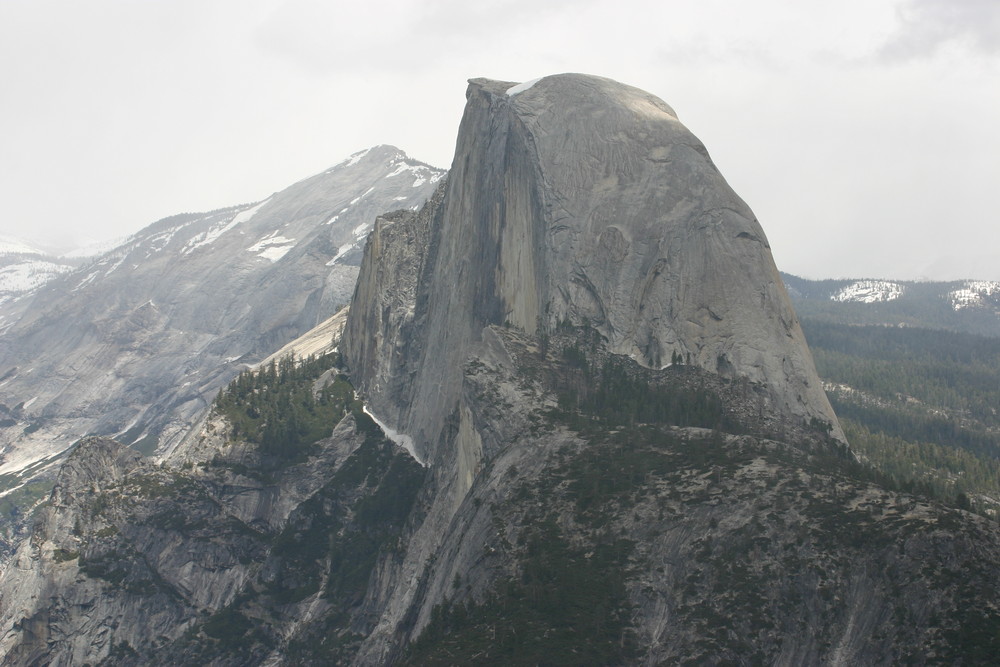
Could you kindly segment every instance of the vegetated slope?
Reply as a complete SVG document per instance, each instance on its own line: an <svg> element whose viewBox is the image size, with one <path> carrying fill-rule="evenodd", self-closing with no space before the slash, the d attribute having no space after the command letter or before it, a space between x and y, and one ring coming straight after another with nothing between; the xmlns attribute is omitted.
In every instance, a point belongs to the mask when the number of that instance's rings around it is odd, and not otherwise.
<svg viewBox="0 0 1000 667"><path fill-rule="evenodd" d="M260 202L205 213L176 215L153 224L78 270L65 274L2 308L4 330L0 350L0 474L24 474L31 466L46 463L85 434L113 435L145 452L164 451L175 445L221 387L247 364L254 364L325 319L348 301L356 279L363 242L377 214L401 208L419 208L445 172L411 159L394 147L380 146L359 153L319 175L301 181Z"/></svg>
<svg viewBox="0 0 1000 667"><path fill-rule="evenodd" d="M355 401L352 387L332 369L339 357L329 355L295 362L289 357L238 377L220 396L198 439L172 467L161 467L110 439L91 438L82 442L63 466L52 498L39 514L32 540L23 543L13 566L0 575L0 650L6 664L86 664L260 664L276 653L293 664L351 654L358 642L357 628L365 625L364 595L379 555L402 547L396 542L426 472L383 434Z"/></svg>
<svg viewBox="0 0 1000 667"><path fill-rule="evenodd" d="M1000 507L1000 398L1000 342L997 338L938 330L837 324L828 321L804 319L802 323L827 390L855 450L899 482L922 487L928 492L947 497L963 496L963 503L994 514Z"/></svg>
<svg viewBox="0 0 1000 667"><path fill-rule="evenodd" d="M981 661L997 648L996 565L989 560L1000 545L994 523L876 483L872 472L819 433L784 431L782 442L759 434L783 431L758 411L763 393L751 385L728 382L694 367L679 366L652 372L623 360L622 374L612 368L599 348L563 334L545 345L515 332L496 330L519 371L511 378L497 377L498 366L474 359L465 371L470 392L489 396L477 409L524 428L475 483L456 518L455 532L474 537L431 565L427 589L439 589L439 602L416 617L425 624L402 657L404 664L625 664L757 662L764 664L870 664L923 659ZM547 385L560 399L544 391L538 399L549 407L517 414L507 389L516 378L532 378L534 391ZM640 422L644 404L701 405L687 415L666 409ZM611 385L620 402L599 401ZM707 422L721 425L714 429L675 425ZM586 387L586 398L573 397L574 388Z"/></svg>

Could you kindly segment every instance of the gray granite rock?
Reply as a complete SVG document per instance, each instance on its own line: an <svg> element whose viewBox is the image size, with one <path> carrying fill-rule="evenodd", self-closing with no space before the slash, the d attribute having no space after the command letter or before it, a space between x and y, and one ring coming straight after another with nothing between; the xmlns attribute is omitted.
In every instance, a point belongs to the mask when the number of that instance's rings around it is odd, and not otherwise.
<svg viewBox="0 0 1000 667"><path fill-rule="evenodd" d="M807 422L815 418L831 424L835 437L844 438L819 380L796 317L758 221L717 170L701 142L684 127L668 104L638 89L599 77L565 74L542 78L530 86L480 79L470 80L468 100L443 201L425 216L427 247L422 249L407 237L395 255L373 242L359 280L344 346L357 383L397 427L414 435L418 450L431 459L445 419L457 407L462 363L480 341L484 326L504 324L535 334L551 331L561 322L591 325L608 340L611 351L660 369L678 354L693 364L729 378L745 378L766 387L773 411ZM358 341L358 331L373 331L372 299L379 301L378 321L408 321L413 326L383 349L376 338ZM373 374L373 359L391 357L410 370L405 380L386 383L387 373ZM421 279L414 288L412 271L402 278L399 254L419 268ZM389 307L395 297L408 303Z"/></svg>

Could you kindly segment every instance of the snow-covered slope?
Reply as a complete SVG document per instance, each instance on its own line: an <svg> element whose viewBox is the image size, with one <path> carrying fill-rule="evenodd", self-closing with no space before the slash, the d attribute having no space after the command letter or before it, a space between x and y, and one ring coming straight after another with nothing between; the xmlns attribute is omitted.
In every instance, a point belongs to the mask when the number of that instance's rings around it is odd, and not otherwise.
<svg viewBox="0 0 1000 667"><path fill-rule="evenodd" d="M71 271L76 264L72 259L54 257L49 255L29 242L0 235L0 305L17 299L64 273ZM0 320L0 331L4 321Z"/></svg>
<svg viewBox="0 0 1000 667"><path fill-rule="evenodd" d="M956 311L969 308L996 308L1000 303L1000 282L984 281L964 281L962 286L948 293L948 297L951 307Z"/></svg>
<svg viewBox="0 0 1000 667"><path fill-rule="evenodd" d="M859 280L845 286L830 297L832 301L848 302L873 303L891 301L897 299L903 294L904 288L900 283L882 280Z"/></svg>
<svg viewBox="0 0 1000 667"><path fill-rule="evenodd" d="M71 271L73 267L67 264L55 262L33 256L23 256L11 261L3 261L8 258L0 258L0 304L16 298L41 286L58 276Z"/></svg>
<svg viewBox="0 0 1000 667"><path fill-rule="evenodd" d="M147 451L171 445L213 398L218 389L247 364L254 364L329 317L349 301L356 279L363 241L378 214L395 209L420 207L446 172L411 159L393 146L379 146L354 155L321 174L303 180L258 202L204 213L177 215L157 222L128 238L123 244L13 302L0 305L0 327L7 327L0 339L0 409L12 414L0 429L0 474L15 472L54 454L87 433L114 435Z"/></svg>

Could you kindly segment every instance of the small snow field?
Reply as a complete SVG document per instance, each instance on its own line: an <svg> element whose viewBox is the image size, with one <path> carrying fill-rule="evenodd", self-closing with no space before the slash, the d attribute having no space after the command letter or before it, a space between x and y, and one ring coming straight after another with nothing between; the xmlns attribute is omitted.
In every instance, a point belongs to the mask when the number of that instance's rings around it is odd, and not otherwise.
<svg viewBox="0 0 1000 667"><path fill-rule="evenodd" d="M989 281L966 281L963 287L948 293L947 298L953 310L957 311L968 308L982 307L986 305L986 299L995 296L1000 296L1000 283Z"/></svg>
<svg viewBox="0 0 1000 667"><path fill-rule="evenodd" d="M295 239L291 239L278 235L272 235L261 240L257 243L247 249L247 252L255 253L260 257L270 260L273 263L278 261L294 247L297 242Z"/></svg>
<svg viewBox="0 0 1000 667"><path fill-rule="evenodd" d="M858 280L844 287L830 297L831 301L844 302L873 303L888 302L900 298L904 291L904 287L898 283L880 280Z"/></svg>
<svg viewBox="0 0 1000 667"><path fill-rule="evenodd" d="M363 406L363 410L382 430L388 438L408 452L418 464L425 467L428 465L417 455L412 437L406 434L400 433L389 427L369 410L367 406Z"/></svg>
<svg viewBox="0 0 1000 667"><path fill-rule="evenodd" d="M32 290L42 285L61 274L71 271L73 267L40 260L29 260L20 263L9 265L0 269L0 294L21 294Z"/></svg>
<svg viewBox="0 0 1000 667"><path fill-rule="evenodd" d="M228 221L216 225L205 232L200 233L193 237L181 251L182 254L188 254L201 247L206 246L214 242L224 234L239 225L252 219L261 208L270 201L270 197L250 208L243 210L235 215Z"/></svg>
<svg viewBox="0 0 1000 667"><path fill-rule="evenodd" d="M509 97L513 97L531 88L544 77L541 77L518 84L506 90L506 95Z"/></svg>

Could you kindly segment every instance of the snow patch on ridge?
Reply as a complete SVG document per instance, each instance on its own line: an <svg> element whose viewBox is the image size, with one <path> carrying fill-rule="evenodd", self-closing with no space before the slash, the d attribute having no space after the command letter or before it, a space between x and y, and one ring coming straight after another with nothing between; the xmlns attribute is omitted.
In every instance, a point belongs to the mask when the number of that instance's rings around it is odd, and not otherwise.
<svg viewBox="0 0 1000 667"><path fill-rule="evenodd" d="M520 93L529 89L542 79L545 77L540 77L535 79L515 85L505 91L508 97L513 97Z"/></svg>
<svg viewBox="0 0 1000 667"><path fill-rule="evenodd" d="M957 311L967 308L985 306L985 298L1000 294L1000 283L991 281L965 281L963 287L948 293L947 297L953 310Z"/></svg>
<svg viewBox="0 0 1000 667"><path fill-rule="evenodd" d="M253 218L262 207L270 201L270 196L268 198L256 205L237 214L230 223L231 227L241 223L246 222Z"/></svg>
<svg viewBox="0 0 1000 667"><path fill-rule="evenodd" d="M190 222L186 224L173 228L150 238L148 242L149 249L146 254L147 259L154 253L159 252L166 248L179 231Z"/></svg>
<svg viewBox="0 0 1000 667"><path fill-rule="evenodd" d="M860 280L846 286L830 297L832 301L843 302L874 303L892 301L899 298L904 293L904 287L898 283L880 280Z"/></svg>
<svg viewBox="0 0 1000 667"><path fill-rule="evenodd" d="M267 259L273 263L279 260L292 249L297 241L283 236L278 236L275 232L247 249L247 252L256 253L260 257Z"/></svg>
<svg viewBox="0 0 1000 667"><path fill-rule="evenodd" d="M339 247L336 256L326 263L326 266L332 266L342 257L352 250L358 247L357 243L349 244Z"/></svg>
<svg viewBox="0 0 1000 667"><path fill-rule="evenodd" d="M353 154L348 158L336 166L338 167L349 167L356 164L370 152L373 148L369 148L359 151Z"/></svg>
<svg viewBox="0 0 1000 667"><path fill-rule="evenodd" d="M270 201L270 197L255 206L240 212L235 215L227 222L216 226L208 230L193 237L181 251L182 254L189 254L198 248L212 243L224 234L240 224L249 221L264 205Z"/></svg>
<svg viewBox="0 0 1000 667"><path fill-rule="evenodd" d="M445 174L427 165L419 164L414 164L399 155L389 166L395 165L395 169L384 177L391 178L408 172L413 175L414 181L411 187L419 187L429 182L433 184L439 181ZM406 197L396 197L394 201L401 201L407 199Z"/></svg>
<svg viewBox="0 0 1000 667"><path fill-rule="evenodd" d="M273 263L277 262L295 246L291 245L286 246L277 246L269 247L258 253L258 256L267 259Z"/></svg>
<svg viewBox="0 0 1000 667"><path fill-rule="evenodd" d="M362 199L374 191L374 187L368 188L368 190L351 201L348 206L352 206L358 203Z"/></svg>

